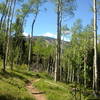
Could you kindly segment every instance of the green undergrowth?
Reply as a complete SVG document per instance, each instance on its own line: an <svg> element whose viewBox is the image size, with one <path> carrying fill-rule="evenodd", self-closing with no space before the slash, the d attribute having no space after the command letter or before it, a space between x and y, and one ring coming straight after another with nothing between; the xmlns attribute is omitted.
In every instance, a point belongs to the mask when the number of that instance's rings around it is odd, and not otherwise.
<svg viewBox="0 0 100 100"><path fill-rule="evenodd" d="M38 72L27 71L27 66L23 65L21 66L16 66L17 68L12 71L8 68L6 72L2 72L1 68L0 69L0 100L35 100L31 94L27 91L26 86L27 83L33 80L39 80L34 82L33 81L33 86L35 86L37 88L46 95L47 99L50 100L80 100L80 96L81 98L81 100L100 100L100 99L95 99L93 95L91 95L93 91L89 90L90 89L85 90L85 94L81 93L80 95L79 89L76 93L76 99L75 98L75 91L73 91L74 85L76 84L67 84L60 82L54 82L53 78L48 75L47 73L43 72L40 73ZM83 91L84 90L81 85L81 91ZM79 86L76 87L79 88ZM0 66L1 67L1 63ZM86 92L87 91L89 92Z"/></svg>
<svg viewBox="0 0 100 100"><path fill-rule="evenodd" d="M28 73L24 71L24 73L22 70L22 72L15 70L13 71L7 70L7 72L2 72L2 70L0 70L0 100L35 100L31 94L27 91L26 87L26 83L30 82L28 81L32 79L32 74L30 73Z"/></svg>
<svg viewBox="0 0 100 100"><path fill-rule="evenodd" d="M84 88L84 87L82 84L81 86L78 84L77 83L76 90L76 97L75 94L75 90L74 92L75 86L74 82L73 84L67 84L60 82L54 82L53 78L51 77L46 73L35 73L35 76L37 76L36 79L40 79L34 83L33 82L33 86L34 86L40 90L41 91L47 96L48 100L100 100L100 97L95 97L93 94L93 90L92 90L88 88Z"/></svg>
<svg viewBox="0 0 100 100"><path fill-rule="evenodd" d="M40 80L34 83L33 85L36 85L34 86L44 92L48 99L49 100L75 100L75 97L73 91L72 93L72 88L70 86L60 82L54 82L53 80L41 79ZM80 100L80 94L78 93L76 94L77 100ZM84 100L84 98L81 94L81 100Z"/></svg>

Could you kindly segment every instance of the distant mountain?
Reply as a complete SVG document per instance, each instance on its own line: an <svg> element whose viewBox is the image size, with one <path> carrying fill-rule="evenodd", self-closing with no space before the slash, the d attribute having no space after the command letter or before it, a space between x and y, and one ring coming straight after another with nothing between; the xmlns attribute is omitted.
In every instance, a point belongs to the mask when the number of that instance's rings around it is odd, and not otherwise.
<svg viewBox="0 0 100 100"><path fill-rule="evenodd" d="M41 39L45 41L52 42L56 41L56 39L54 38L43 36L33 36L33 40L34 38L35 40L40 38Z"/></svg>
<svg viewBox="0 0 100 100"><path fill-rule="evenodd" d="M56 39L51 37L43 36L34 36L33 39L39 39L40 38L46 41L52 42L56 41ZM68 41L64 41L64 42L69 43Z"/></svg>
<svg viewBox="0 0 100 100"><path fill-rule="evenodd" d="M43 36L33 36L33 41L38 40L36 39L41 39L46 42L49 43L55 43L56 41L56 39L51 37ZM69 44L69 42L68 41L64 41L64 44ZM28 37L27 36L27 38L28 38Z"/></svg>

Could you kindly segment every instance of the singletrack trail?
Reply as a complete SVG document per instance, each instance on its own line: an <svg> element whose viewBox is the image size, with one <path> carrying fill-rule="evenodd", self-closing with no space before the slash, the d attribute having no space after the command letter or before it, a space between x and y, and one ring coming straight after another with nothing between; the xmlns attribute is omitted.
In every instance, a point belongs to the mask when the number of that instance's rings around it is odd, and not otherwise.
<svg viewBox="0 0 100 100"><path fill-rule="evenodd" d="M30 82L26 84L26 87L28 90L33 96L36 100L47 100L44 94L44 92L41 92L31 84L40 80L38 78L37 80L31 81Z"/></svg>

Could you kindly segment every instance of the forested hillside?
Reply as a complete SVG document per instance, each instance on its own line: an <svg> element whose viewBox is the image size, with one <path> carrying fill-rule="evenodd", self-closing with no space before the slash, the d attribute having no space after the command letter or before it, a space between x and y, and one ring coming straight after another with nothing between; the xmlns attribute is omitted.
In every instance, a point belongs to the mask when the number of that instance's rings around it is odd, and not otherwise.
<svg viewBox="0 0 100 100"><path fill-rule="evenodd" d="M75 20L71 26L67 24L68 19L72 18L77 14L76 11L79 10L77 0L1 0L0 3L0 100L100 100L100 42L100 29L99 25L100 11L100 0L90 0L92 6L89 6L91 14L92 12L91 22L87 24L85 21L85 23L79 18ZM45 10L45 13L49 12L48 8L44 8L51 4L53 4L56 17L55 21L56 23L56 37L42 36L34 36L34 29L37 27L35 22L39 21L41 15ZM26 26L29 28L27 22L31 24L30 28L30 32L26 37L24 33ZM45 30L54 24L45 26ZM85 15L81 17L89 16ZM36 28L40 31L41 29ZM52 12L51 15L52 18ZM52 21L52 19L49 20Z"/></svg>

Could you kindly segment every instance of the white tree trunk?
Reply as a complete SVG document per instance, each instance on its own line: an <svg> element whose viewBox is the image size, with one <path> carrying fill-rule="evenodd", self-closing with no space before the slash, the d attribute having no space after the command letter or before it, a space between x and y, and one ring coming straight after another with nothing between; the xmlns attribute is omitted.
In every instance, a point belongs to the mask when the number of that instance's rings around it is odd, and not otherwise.
<svg viewBox="0 0 100 100"><path fill-rule="evenodd" d="M94 16L94 61L93 74L93 88L95 91L96 93L98 89L98 75L97 62L97 13L96 4L96 0L93 0L93 4Z"/></svg>

